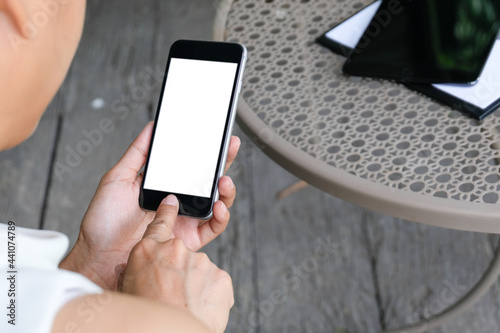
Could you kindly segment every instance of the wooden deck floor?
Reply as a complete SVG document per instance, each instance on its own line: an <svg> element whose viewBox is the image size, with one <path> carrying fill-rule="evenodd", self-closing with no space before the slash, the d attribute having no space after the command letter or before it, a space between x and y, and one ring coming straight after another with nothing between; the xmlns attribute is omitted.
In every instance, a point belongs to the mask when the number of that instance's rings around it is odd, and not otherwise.
<svg viewBox="0 0 500 333"><path fill-rule="evenodd" d="M271 161L237 129L244 141L237 162L230 173L239 188L228 231L205 249L215 263L229 272L233 278L236 300L227 332L376 332L385 328L394 328L440 311L449 306L477 281L487 267L498 240L498 236L441 229L396 219L371 212L309 187L280 201L276 200L276 193L298 180ZM22 226L60 230L74 241L83 215L102 174L116 162L129 144L153 115L159 90L146 90L142 78L157 70L162 73L170 43L179 38L210 39L217 0L113 0L105 1L89 0L85 31L78 53L64 85L44 116L34 136L19 147L0 154L0 216L3 222L12 219ZM500 332L500 289L498 284L479 303L462 316L431 332ZM92 145L88 155L72 160L71 154L85 138L84 132L99 128L99 122L106 118L112 120L115 130L105 135L101 143ZM57 166L68 165L72 166L61 171Z"/></svg>

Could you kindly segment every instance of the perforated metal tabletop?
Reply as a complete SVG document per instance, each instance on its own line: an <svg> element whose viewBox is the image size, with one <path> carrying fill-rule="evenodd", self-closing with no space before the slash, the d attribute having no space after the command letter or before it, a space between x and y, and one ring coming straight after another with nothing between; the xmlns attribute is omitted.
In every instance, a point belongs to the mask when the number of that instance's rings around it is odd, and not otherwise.
<svg viewBox="0 0 500 333"><path fill-rule="evenodd" d="M444 227L485 232L500 233L500 111L480 122L469 118L454 110L399 84L381 80L365 79L343 75L340 69L346 59L315 43L316 37L364 7L370 1L329 1L285 0L263 1L221 1L215 28L215 39L243 43L248 49L248 61L239 106L239 123L261 146L268 155L287 169L307 182L336 196L377 211L405 219Z"/></svg>

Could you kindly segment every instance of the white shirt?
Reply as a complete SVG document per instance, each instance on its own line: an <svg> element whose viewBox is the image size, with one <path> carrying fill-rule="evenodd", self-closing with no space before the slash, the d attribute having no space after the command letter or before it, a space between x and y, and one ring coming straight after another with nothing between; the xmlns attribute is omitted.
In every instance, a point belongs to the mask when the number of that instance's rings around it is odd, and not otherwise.
<svg viewBox="0 0 500 333"><path fill-rule="evenodd" d="M64 304L75 297L85 294L102 293L102 289L82 275L58 268L59 263L67 251L69 243L68 237L61 233L53 231L29 229L0 223L0 333L50 333L55 316Z"/></svg>

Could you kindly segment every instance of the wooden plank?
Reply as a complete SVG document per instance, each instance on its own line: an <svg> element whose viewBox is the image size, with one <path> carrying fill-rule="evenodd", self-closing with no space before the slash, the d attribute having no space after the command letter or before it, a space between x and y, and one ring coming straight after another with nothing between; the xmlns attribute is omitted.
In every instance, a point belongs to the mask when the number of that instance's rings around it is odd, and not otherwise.
<svg viewBox="0 0 500 333"><path fill-rule="evenodd" d="M368 212L365 221L371 243L377 275L382 313L384 324L387 328L395 328L418 321L423 317L428 317L443 310L454 303L476 282L486 269L493 255L492 238L495 244L498 238L485 234L444 229L401 220L375 213ZM500 327L498 293L498 284L495 289L463 315L430 332L498 332Z"/></svg>
<svg viewBox="0 0 500 333"><path fill-rule="evenodd" d="M63 116L62 128L53 168L46 213L44 217L44 227L66 233L70 238L71 245L76 240L80 222L94 193L101 176L113 166L150 118L150 104L157 96L159 89L157 82L150 80L146 88L145 77L154 72L149 65L139 68L142 64L149 63L152 56L151 24L144 20L145 10L140 10L138 2L126 3L118 1L99 2L89 1L85 27L82 41L67 79L62 89L67 99ZM144 8L151 8L153 0L144 2ZM94 139L89 139L88 132L97 133ZM111 130L102 130L103 121ZM151 83L155 83L155 88L149 88ZM149 43L147 48L142 42Z"/></svg>
<svg viewBox="0 0 500 333"><path fill-rule="evenodd" d="M276 194L297 180L267 158L263 158L261 151L256 151L253 175L254 202L253 206L256 224L256 236L258 283L258 298L256 305L260 316L255 320L262 332L378 332L380 328L370 256L366 248L366 238L362 229L363 209L335 198L313 187L309 187L291 195L281 201L276 201Z"/></svg>
<svg viewBox="0 0 500 333"><path fill-rule="evenodd" d="M76 241L81 220L90 202L102 175L116 163L131 142L148 122L149 117L146 109L142 108L122 120L109 112L97 113L73 113L66 115L63 123L60 141L52 171L52 180L50 187L46 213L44 219L44 228L63 232L69 236L71 245ZM101 130L103 122L107 122L106 128L113 129L105 132ZM98 130L100 134L96 134L91 141L86 133L97 133ZM94 143L100 141L99 145Z"/></svg>
<svg viewBox="0 0 500 333"><path fill-rule="evenodd" d="M177 39L191 39L212 40L212 29L216 11L216 7L219 0L192 0L188 1L176 0L174 1L160 1L156 4L156 8L161 14L158 20L154 34L155 38L155 55L154 62L159 62L163 66L166 61L170 44ZM169 40L169 44L164 42Z"/></svg>
<svg viewBox="0 0 500 333"><path fill-rule="evenodd" d="M152 63L154 45L153 38L153 22L161 15L153 10L154 0L140 2L136 1L108 1L104 2L94 1L88 1L86 20L81 42L77 52L69 75L62 88L67 96L68 103L65 104L65 113L100 112L125 105L133 111L141 105L146 105L155 99L159 90L155 81L145 81L154 72L156 64ZM93 109L91 103L97 99L103 102L101 111ZM154 89L149 88L154 83Z"/></svg>
<svg viewBox="0 0 500 333"><path fill-rule="evenodd" d="M44 205L44 200L57 128L58 119L56 111L61 99L57 98L51 105L46 113L42 118L37 129L29 139L20 145L9 150L0 153L0 199L0 221L5 223L11 219L19 226L38 229Z"/></svg>

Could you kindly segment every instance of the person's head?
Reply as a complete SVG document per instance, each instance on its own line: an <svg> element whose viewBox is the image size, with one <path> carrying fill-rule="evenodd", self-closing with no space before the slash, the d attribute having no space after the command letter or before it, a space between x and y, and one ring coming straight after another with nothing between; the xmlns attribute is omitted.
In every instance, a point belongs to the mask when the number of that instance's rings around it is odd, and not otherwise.
<svg viewBox="0 0 500 333"><path fill-rule="evenodd" d="M29 137L35 130L40 118L62 83L66 75L78 45L82 32L85 10L85 0L0 0L0 151L15 146Z"/></svg>

